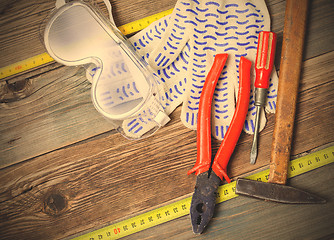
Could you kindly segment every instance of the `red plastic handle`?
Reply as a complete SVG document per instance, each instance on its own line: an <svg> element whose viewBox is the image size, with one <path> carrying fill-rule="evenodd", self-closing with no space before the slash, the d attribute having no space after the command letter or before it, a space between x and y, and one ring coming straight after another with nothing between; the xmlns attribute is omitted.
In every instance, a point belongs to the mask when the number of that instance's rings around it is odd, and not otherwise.
<svg viewBox="0 0 334 240"><path fill-rule="evenodd" d="M216 154L213 164L212 169L222 181L224 177L229 183L231 181L226 173L227 166L230 158L234 150L239 138L245 122L246 117L248 110L250 98L250 71L252 63L247 59L241 56L239 67L239 82L238 99L236 105L236 109L232 118L231 123L221 144Z"/></svg>
<svg viewBox="0 0 334 240"><path fill-rule="evenodd" d="M202 93L200 98L197 128L197 160L195 165L188 173L188 175L194 172L197 175L205 172L210 169L212 156L211 147L211 110L213 94L219 77L227 59L228 55L226 54L217 54L212 67L209 72L203 87ZM243 127L248 109L250 98L250 74L251 62L245 58L241 56L239 67L239 85L238 100L236 105L236 109L232 118L231 124L219 148L212 166L212 170L223 180L224 177L229 183L230 180L226 173L226 168L230 157L233 152Z"/></svg>
<svg viewBox="0 0 334 240"><path fill-rule="evenodd" d="M195 165L189 172L188 170L188 175L194 172L197 175L205 172L209 170L211 165L211 159L212 154L211 149L211 112L212 100L216 85L218 81L220 75L223 69L228 56L228 54L217 54L214 59L214 62L207 76L206 80L204 84L200 98L197 125L197 160Z"/></svg>
<svg viewBox="0 0 334 240"><path fill-rule="evenodd" d="M257 54L255 62L255 69L256 73L255 86L257 88L263 88L267 89L269 86L269 80L274 64L275 53L276 45L276 41L277 37L275 33L266 31L263 31L259 33L257 50Z"/></svg>

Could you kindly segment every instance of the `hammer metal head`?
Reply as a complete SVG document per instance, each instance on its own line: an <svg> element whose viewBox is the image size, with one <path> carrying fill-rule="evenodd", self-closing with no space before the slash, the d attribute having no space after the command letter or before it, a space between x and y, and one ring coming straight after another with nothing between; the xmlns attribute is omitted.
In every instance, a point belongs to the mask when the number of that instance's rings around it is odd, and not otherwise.
<svg viewBox="0 0 334 240"><path fill-rule="evenodd" d="M280 184L272 183L268 183L262 182L246 179L238 179L236 186L236 194L248 196L261 199L266 200L282 203L303 204L320 203L324 203L327 201L315 195L296 188Z"/></svg>

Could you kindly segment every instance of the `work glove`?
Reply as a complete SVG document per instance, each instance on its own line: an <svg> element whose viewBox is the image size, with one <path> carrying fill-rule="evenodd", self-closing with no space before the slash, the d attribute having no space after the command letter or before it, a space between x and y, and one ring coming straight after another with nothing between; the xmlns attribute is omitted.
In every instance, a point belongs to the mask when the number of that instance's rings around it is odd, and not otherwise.
<svg viewBox="0 0 334 240"><path fill-rule="evenodd" d="M190 129L196 129L199 99L206 76L213 62L215 54L228 52L229 56L226 65L216 87L213 101L212 120L212 135L218 139L223 139L233 116L238 88L239 59L242 55L254 63L256 55L258 32L270 30L270 18L264 0L242 1L215 1L203 0L199 1L185 0L179 0L176 5L168 23L167 27L160 41L154 44L154 50L150 53L149 62L153 69L162 71L175 62L180 55L186 50L185 46L189 45L189 60L186 66L187 70L184 76L178 75L180 79L186 78L186 89L183 96L183 102L181 116L181 121ZM251 82L252 88L249 109L244 127L244 131L250 134L254 133L254 127L256 111L254 104L254 87L255 71L253 67ZM275 69L272 74L268 91L268 100L265 108L267 112L274 112L277 93L278 78ZM264 128L266 121L265 114L261 114L260 125L260 131Z"/></svg>
<svg viewBox="0 0 334 240"><path fill-rule="evenodd" d="M213 62L216 53L229 53L229 58L218 82L215 93L212 115L212 135L219 140L223 139L234 113L238 87L238 76L239 60L242 55L255 63L258 33L262 31L269 31L270 19L264 0L242 1L226 1L222 2L179 0L170 16L155 22L145 29L130 39L137 50L155 71L160 91L161 102L166 113L170 114L176 107L182 103L181 121L191 129L196 129L199 98L207 74ZM151 129L150 122L139 119L131 119L122 127L131 138L136 138ZM244 131L250 134L254 133L255 110L254 101L254 84L255 74L254 67L251 75L252 87L249 109L245 124ZM267 104L265 108L267 112L274 112L277 92L277 75L275 69L271 77ZM265 115L261 113L260 130L264 128L266 121Z"/></svg>
<svg viewBox="0 0 334 240"><path fill-rule="evenodd" d="M160 103L161 103L165 113L168 115L174 111L183 101L183 97L186 90L186 75L189 58L189 45L185 44L183 49L171 64L164 68L156 70L157 71L152 70L155 76L160 97ZM161 41L162 36L165 32L168 25L169 15L155 22L129 39L135 48L135 49L147 63L149 60L150 54L154 49L157 43ZM152 124L148 121L144 121L138 117L125 122L123 126L124 132L131 138L138 138L146 132L151 130Z"/></svg>

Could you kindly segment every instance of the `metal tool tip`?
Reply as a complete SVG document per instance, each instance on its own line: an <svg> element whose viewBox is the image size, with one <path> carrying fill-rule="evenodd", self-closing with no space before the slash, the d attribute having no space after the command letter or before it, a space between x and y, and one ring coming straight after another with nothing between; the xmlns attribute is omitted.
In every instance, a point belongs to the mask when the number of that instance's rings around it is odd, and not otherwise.
<svg viewBox="0 0 334 240"><path fill-rule="evenodd" d="M326 199L323 198L315 195L313 193L312 196L310 196L309 197L306 202L307 203L323 204L325 204L327 202ZM309 193L309 195L312 195L310 193Z"/></svg>
<svg viewBox="0 0 334 240"><path fill-rule="evenodd" d="M250 160L250 164L255 164L257 157L257 148L253 148L251 149Z"/></svg>
<svg viewBox="0 0 334 240"><path fill-rule="evenodd" d="M253 141L251 149L250 162L251 164L255 164L257 156L258 141L259 127L259 122L261 109L260 105L257 105L256 108L256 112L255 125L254 132Z"/></svg>
<svg viewBox="0 0 334 240"><path fill-rule="evenodd" d="M200 235L203 231L204 229L199 227L197 228L193 228L193 233L197 235Z"/></svg>

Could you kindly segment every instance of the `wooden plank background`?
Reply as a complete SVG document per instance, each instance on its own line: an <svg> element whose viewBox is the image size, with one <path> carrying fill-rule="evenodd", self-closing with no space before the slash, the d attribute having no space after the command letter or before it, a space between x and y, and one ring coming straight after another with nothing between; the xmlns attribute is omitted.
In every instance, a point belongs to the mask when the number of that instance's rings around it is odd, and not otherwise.
<svg viewBox="0 0 334 240"><path fill-rule="evenodd" d="M177 198L188 196L194 191L195 175L185 175L196 161L196 134L183 126L179 119L180 107L171 114L172 121L150 138L137 141L126 140L112 129L109 123L96 112L90 100L90 85L86 79L84 69L77 67L66 67L54 62L37 69L0 81L0 210L0 239L61 239L92 230L165 204ZM221 239L224 235L228 239L260 238L293 239L329 239L334 236L334 213L333 164L294 179L289 184L318 194L328 199L327 205L309 206L291 206L260 202L252 199L238 198L219 205L209 230L198 238ZM334 119L334 2L330 0L313 0L310 7L302 76L301 80L292 154L296 155L314 150L322 146L334 145L334 132L332 124ZM29 1L16 1L2 0L0 4L0 68L46 51L39 37L41 24L54 5L54 1L39 0ZM268 166L274 120L274 116L269 114L266 128L260 135L259 157L256 166L249 165L249 152L253 138L243 132L229 166L229 175L234 178ZM113 13L117 25L121 25L173 7L176 1L151 0L112 0ZM128 237L130 239L188 239L193 237L188 216ZM278 68L281 47L285 1L281 0L266 1L272 20L272 30L278 33L278 45L276 63ZM220 142L214 140L213 147L216 151Z"/></svg>

